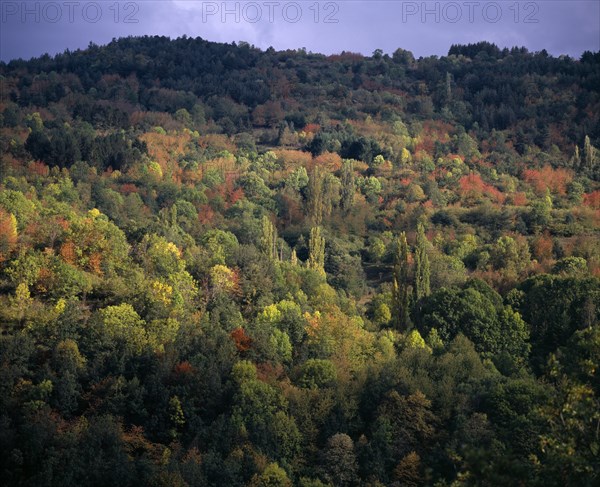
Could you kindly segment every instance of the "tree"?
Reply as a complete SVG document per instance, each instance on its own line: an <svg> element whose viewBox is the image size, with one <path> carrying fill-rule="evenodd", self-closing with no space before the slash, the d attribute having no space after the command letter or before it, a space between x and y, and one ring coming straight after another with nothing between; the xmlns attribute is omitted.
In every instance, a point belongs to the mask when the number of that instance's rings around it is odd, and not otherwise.
<svg viewBox="0 0 600 487"><path fill-rule="evenodd" d="M522 273L530 263L530 255L529 246L523 237L515 238L508 236L501 236L491 249L491 262L496 269L504 269L509 272L517 275Z"/></svg>
<svg viewBox="0 0 600 487"><path fill-rule="evenodd" d="M341 193L340 206L345 214L349 213L354 203L355 187L354 166L352 161L347 161L342 165L341 182Z"/></svg>
<svg viewBox="0 0 600 487"><path fill-rule="evenodd" d="M467 282L463 289L443 288L423 300L423 304L417 316L418 327L423 336L427 336L432 329L436 329L444 343L450 341L459 334L463 334L472 341L478 351L493 355L505 353L515 362L522 363L528 354L529 329L519 314L507 306L503 306L502 299L499 294L482 281L472 280Z"/></svg>
<svg viewBox="0 0 600 487"><path fill-rule="evenodd" d="M263 471L260 475L256 474L252 479L249 487L291 487L292 483L289 479L286 472L276 463L270 463Z"/></svg>
<svg viewBox="0 0 600 487"><path fill-rule="evenodd" d="M236 387L233 399L233 408L230 420L234 428L242 435L247 435L260 448L268 452L272 451L277 442L277 433L273 428L275 421L275 416L278 411L283 411L286 405L286 401L280 394L278 389L256 378L256 368L251 362L241 361L234 365L231 375Z"/></svg>
<svg viewBox="0 0 600 487"><path fill-rule="evenodd" d="M579 148L576 144L575 146L574 153L570 161L570 166L575 170L580 170L582 165L581 162L581 158Z"/></svg>
<svg viewBox="0 0 600 487"><path fill-rule="evenodd" d="M239 244L235 235L230 232L216 229L212 229L203 234L200 243L207 249L209 262L213 264L218 264L225 265L227 259L231 257L234 251L238 248Z"/></svg>
<svg viewBox="0 0 600 487"><path fill-rule="evenodd" d="M128 350L135 354L141 353L143 349L149 342L149 338L145 328L145 323L140 317L130 304L125 303L115 306L109 306L99 311L99 315L102 326L102 332L109 340L107 344L108 348L115 344L122 344Z"/></svg>
<svg viewBox="0 0 600 487"><path fill-rule="evenodd" d="M368 201L372 203L377 203L380 194L382 190L382 186L380 180L374 176L370 176L364 180L363 185L363 192Z"/></svg>
<svg viewBox="0 0 600 487"><path fill-rule="evenodd" d="M294 171L286 180L286 185L292 187L295 191L299 192L303 189L308 185L310 180L307 172L305 167L301 166Z"/></svg>
<svg viewBox="0 0 600 487"><path fill-rule="evenodd" d="M7 259L16 246L17 242L17 221L14 215L5 211L0 206L0 263Z"/></svg>
<svg viewBox="0 0 600 487"><path fill-rule="evenodd" d="M357 464L353 441L347 434L337 433L328 439L326 447L323 456L323 464L326 477L336 486L344 487L354 485L357 479Z"/></svg>
<svg viewBox="0 0 600 487"><path fill-rule="evenodd" d="M423 484L423 477L420 471L421 469L421 460L419 455L414 451L403 457L394 470L394 476L396 480L400 482L401 485L408 487L415 487Z"/></svg>
<svg viewBox="0 0 600 487"><path fill-rule="evenodd" d="M588 267L586 259L582 257L570 256L572 257L566 257L557 261L552 268L552 273L558 275L584 276L588 272Z"/></svg>
<svg viewBox="0 0 600 487"><path fill-rule="evenodd" d="M534 365L542 367L545 363L549 353L555 351L557 347L566 342L577 330L591 326L600 319L600 285L600 279L592 277L538 275L528 279L519 285L519 289L525 293L520 310L525 321L531 325L531 340Z"/></svg>
<svg viewBox="0 0 600 487"><path fill-rule="evenodd" d="M547 189L547 195L542 198L538 199L533 202L531 206L530 219L533 225L537 230L542 229L547 226L550 222L552 214L551 214L553 205L551 197Z"/></svg>
<svg viewBox="0 0 600 487"><path fill-rule="evenodd" d="M599 379L600 363L600 327L596 326L575 332L565 345L557 350L556 354L551 354L548 364L548 378L555 387L551 399L540 408L540 414L545 423L545 428L540 436L543 467L549 476L547 481L564 485L579 485L586 486L597 485L600 478L599 436L600 426L600 383Z"/></svg>
<svg viewBox="0 0 600 487"><path fill-rule="evenodd" d="M236 272L223 265L217 264L209 270L210 282L215 293L235 293L238 288L238 278Z"/></svg>
<svg viewBox="0 0 600 487"><path fill-rule="evenodd" d="M331 173L327 173L323 180L323 215L329 218L335 206L339 205L340 199L340 182L338 178Z"/></svg>
<svg viewBox="0 0 600 487"><path fill-rule="evenodd" d="M324 269L325 255L325 239L321 235L321 228L318 226L312 228L310 232L309 247L309 252L308 267L317 270L321 273L325 273Z"/></svg>
<svg viewBox="0 0 600 487"><path fill-rule="evenodd" d="M422 298L430 294L430 269L429 260L427 252L427 246L428 242L425 234L423 225L419 223L417 229L417 234L415 258L415 298L417 302Z"/></svg>
<svg viewBox="0 0 600 487"><path fill-rule="evenodd" d="M595 168L596 162L596 150L591 144L590 139L587 134L584 141L583 158L583 165L584 169L589 176L592 176Z"/></svg>
<svg viewBox="0 0 600 487"><path fill-rule="evenodd" d="M309 175L307 202L308 214L314 224L319 226L322 222L324 211L324 183L325 177L320 167L316 165Z"/></svg>
<svg viewBox="0 0 600 487"><path fill-rule="evenodd" d="M391 390L383 399L377 409L377 417L373 425L373 448L381 452L385 470L391 470L399 465L402 459L414 452L418 454L427 452L433 440L438 420L431 409L431 402L422 392L418 391L409 395L401 395L395 390Z"/></svg>
<svg viewBox="0 0 600 487"><path fill-rule="evenodd" d="M335 366L330 360L322 359L309 359L300 367L300 377L298 382L301 387L312 389L316 389L330 387L334 385L337 378L337 372Z"/></svg>
<svg viewBox="0 0 600 487"><path fill-rule="evenodd" d="M393 302L393 316L396 327L399 331L406 331L409 326L409 274L408 251L408 246L405 233L403 231L398 238L394 255L393 278L393 292L392 296Z"/></svg>
<svg viewBox="0 0 600 487"><path fill-rule="evenodd" d="M270 219L265 215L262 220L262 232L260 240L260 248L264 254L268 256L268 258L274 261L278 260L277 237L277 231Z"/></svg>

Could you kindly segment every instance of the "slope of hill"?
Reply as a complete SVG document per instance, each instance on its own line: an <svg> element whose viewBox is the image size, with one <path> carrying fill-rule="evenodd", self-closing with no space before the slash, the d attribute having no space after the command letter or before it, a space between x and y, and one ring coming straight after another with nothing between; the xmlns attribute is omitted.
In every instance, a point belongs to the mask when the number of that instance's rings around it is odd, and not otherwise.
<svg viewBox="0 0 600 487"><path fill-rule="evenodd" d="M600 87L600 53L586 53L578 60L481 43L451 46L448 56L415 59L410 52L322 55L301 51L261 51L245 43L229 45L188 38L143 37L118 39L105 46L0 65L0 449L0 472L8 485L346 486L409 485L597 485L600 466L598 451L600 343Z"/></svg>

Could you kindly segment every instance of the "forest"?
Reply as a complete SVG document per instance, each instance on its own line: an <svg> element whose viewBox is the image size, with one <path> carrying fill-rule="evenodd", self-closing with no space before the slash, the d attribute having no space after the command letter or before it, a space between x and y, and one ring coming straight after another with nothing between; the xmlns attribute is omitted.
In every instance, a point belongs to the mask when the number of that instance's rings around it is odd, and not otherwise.
<svg viewBox="0 0 600 487"><path fill-rule="evenodd" d="M417 58L401 47L394 52L321 54L298 50L261 50L245 42L222 44L195 38L145 37L118 38L106 45L0 64L0 477L2 485L43 487L128 486L171 487L596 486L600 484L600 54L587 51L578 59L483 43L449 46L448 55Z"/></svg>

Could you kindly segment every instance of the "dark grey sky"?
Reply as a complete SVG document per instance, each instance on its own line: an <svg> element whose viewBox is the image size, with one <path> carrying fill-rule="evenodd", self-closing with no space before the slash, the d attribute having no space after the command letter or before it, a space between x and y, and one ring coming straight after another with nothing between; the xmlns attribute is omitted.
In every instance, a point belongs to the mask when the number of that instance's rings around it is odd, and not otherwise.
<svg viewBox="0 0 600 487"><path fill-rule="evenodd" d="M114 37L136 35L199 36L208 40L226 42L243 40L262 48L272 47L279 49L304 47L312 52L335 53L345 50L370 54L377 48L391 54L398 47L410 50L417 56L446 55L451 44L488 40L502 47L525 46L532 51L544 49L554 55L567 54L578 58L584 50L600 51L600 0L476 1L357 1L276 0L238 1L158 0L104 0L92 1L70 0L42 1L0 0L0 59L5 61L86 47L90 41L103 45Z"/></svg>

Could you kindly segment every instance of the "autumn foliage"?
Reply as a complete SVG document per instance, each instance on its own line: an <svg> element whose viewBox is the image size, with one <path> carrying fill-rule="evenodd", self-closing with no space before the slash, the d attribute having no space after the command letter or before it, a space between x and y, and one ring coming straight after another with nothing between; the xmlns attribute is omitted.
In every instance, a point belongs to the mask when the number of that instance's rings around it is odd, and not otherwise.
<svg viewBox="0 0 600 487"><path fill-rule="evenodd" d="M559 168L555 169L549 166L544 166L543 168L538 170L534 169L525 169L522 176L525 181L532 186L538 195L543 195L548 188L553 194L561 195L565 195L567 186L572 181L573 177L572 172L568 170Z"/></svg>
<svg viewBox="0 0 600 487"><path fill-rule="evenodd" d="M243 328L239 327L234 330L229 334L239 352L245 352L249 350L252 344L252 340L246 333Z"/></svg>
<svg viewBox="0 0 600 487"><path fill-rule="evenodd" d="M503 204L507 197L499 190L495 187L484 182L480 175L472 172L471 174L461 177L459 181L459 191L462 197L468 199L479 199L483 197L488 197L493 201L500 204Z"/></svg>
<svg viewBox="0 0 600 487"><path fill-rule="evenodd" d="M8 258L9 254L14 250L17 243L17 222L15 216L0 208L0 262Z"/></svg>
<svg viewBox="0 0 600 487"><path fill-rule="evenodd" d="M584 205L588 206L594 209L600 209L600 190L598 190L584 195L583 200Z"/></svg>

